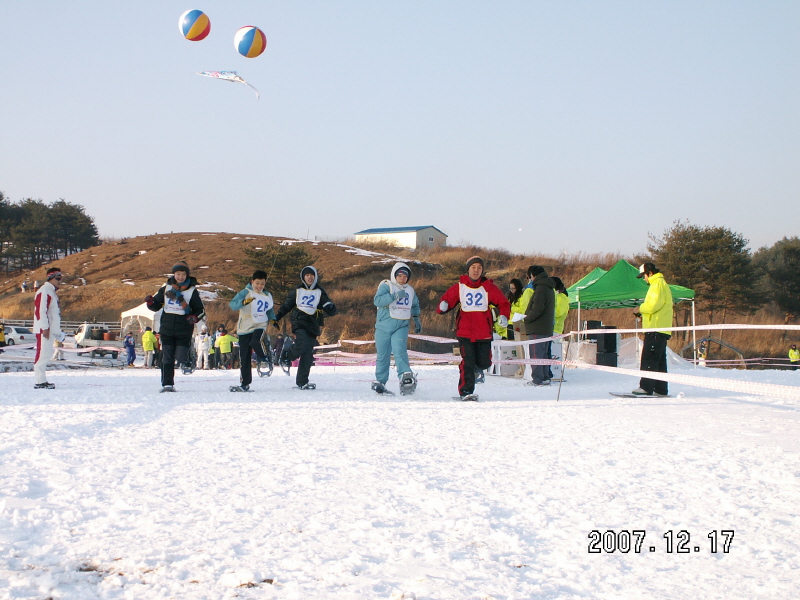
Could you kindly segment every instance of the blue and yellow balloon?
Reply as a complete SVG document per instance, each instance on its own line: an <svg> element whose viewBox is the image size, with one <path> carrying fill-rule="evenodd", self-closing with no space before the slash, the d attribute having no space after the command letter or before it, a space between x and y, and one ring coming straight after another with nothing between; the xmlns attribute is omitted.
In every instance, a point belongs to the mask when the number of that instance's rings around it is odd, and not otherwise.
<svg viewBox="0 0 800 600"><path fill-rule="evenodd" d="M254 26L246 26L239 29L235 35L234 40L234 46L241 55L248 58L253 58L258 56L264 52L267 42L265 34L258 28Z"/></svg>
<svg viewBox="0 0 800 600"><path fill-rule="evenodd" d="M208 17L204 12L195 9L184 12L179 19L179 29L182 35L189 41L199 41L205 39L208 35L210 31L210 21Z"/></svg>

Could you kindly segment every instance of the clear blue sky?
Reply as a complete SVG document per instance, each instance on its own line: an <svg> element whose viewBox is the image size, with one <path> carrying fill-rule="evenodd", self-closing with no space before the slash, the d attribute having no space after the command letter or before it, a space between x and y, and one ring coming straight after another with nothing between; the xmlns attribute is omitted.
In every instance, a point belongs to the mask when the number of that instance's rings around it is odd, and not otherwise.
<svg viewBox="0 0 800 600"><path fill-rule="evenodd" d="M800 1L478 1L462 0L226 2L5 0L0 4L0 189L14 202L28 197L82 204L105 236L130 236L169 231L219 231L322 238L343 237L364 228L432 224L448 234L452 243L467 242L519 252L642 252L649 233L660 234L678 219L728 227L749 239L754 250L800 231ZM233 46L233 34L243 25L261 26L269 40L266 52L254 60L239 56ZM183 40L176 22L183 11L203 9L212 21L211 35L200 43ZM197 70L237 70L262 93L260 101L247 86L198 77Z"/></svg>

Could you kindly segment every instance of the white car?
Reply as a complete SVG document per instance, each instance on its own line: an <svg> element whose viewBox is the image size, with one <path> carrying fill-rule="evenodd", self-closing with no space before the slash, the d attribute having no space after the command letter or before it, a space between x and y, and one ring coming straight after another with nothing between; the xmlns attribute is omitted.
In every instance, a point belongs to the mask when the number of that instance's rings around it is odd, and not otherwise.
<svg viewBox="0 0 800 600"><path fill-rule="evenodd" d="M29 328L14 326L4 326L4 332L7 346L11 346L17 344L35 344L36 340L35 336Z"/></svg>

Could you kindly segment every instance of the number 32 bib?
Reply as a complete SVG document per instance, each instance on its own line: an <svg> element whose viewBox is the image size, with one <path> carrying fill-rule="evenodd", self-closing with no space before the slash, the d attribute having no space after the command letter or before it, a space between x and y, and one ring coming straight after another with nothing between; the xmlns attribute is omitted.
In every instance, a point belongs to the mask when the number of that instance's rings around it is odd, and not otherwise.
<svg viewBox="0 0 800 600"><path fill-rule="evenodd" d="M489 310L488 295L483 286L476 288L472 288L464 284L460 284L460 296L461 310L467 312L481 312Z"/></svg>

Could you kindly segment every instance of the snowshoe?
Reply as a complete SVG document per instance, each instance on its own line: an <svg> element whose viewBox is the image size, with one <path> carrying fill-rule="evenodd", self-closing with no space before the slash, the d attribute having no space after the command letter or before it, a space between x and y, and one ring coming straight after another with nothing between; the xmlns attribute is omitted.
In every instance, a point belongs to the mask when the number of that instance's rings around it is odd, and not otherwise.
<svg viewBox="0 0 800 600"><path fill-rule="evenodd" d="M310 383L310 382L301 386L297 386L297 389L304 390L312 390L316 389L316 384L314 383Z"/></svg>
<svg viewBox="0 0 800 600"><path fill-rule="evenodd" d="M230 392L250 392L249 385L242 385L238 386L230 386L229 389Z"/></svg>
<svg viewBox="0 0 800 600"><path fill-rule="evenodd" d="M468 401L472 401L476 402L480 399L478 395L473 393L474 394L465 394L457 397L453 397L453 400Z"/></svg>
<svg viewBox="0 0 800 600"><path fill-rule="evenodd" d="M160 391L160 393L171 392L176 392L176 391L173 385L164 385Z"/></svg>
<svg viewBox="0 0 800 600"><path fill-rule="evenodd" d="M55 389L55 384L48 382L44 382L46 383L39 383L34 385L35 390L36 389Z"/></svg>
<svg viewBox="0 0 800 600"><path fill-rule="evenodd" d="M415 374L411 372L406 372L401 375L400 381L400 392L402 396L409 395L413 395L416 389L417 383L417 379Z"/></svg>
<svg viewBox="0 0 800 600"><path fill-rule="evenodd" d="M257 370L259 377L267 377L271 376L273 369L273 364L269 361L265 360L263 361L259 361L257 365Z"/></svg>
<svg viewBox="0 0 800 600"><path fill-rule="evenodd" d="M291 362L286 356L286 354L282 354L284 355L279 359L279 363L282 369L286 374L286 375L290 375Z"/></svg>
<svg viewBox="0 0 800 600"><path fill-rule="evenodd" d="M371 385L371 389L375 391L377 394L388 395L393 395L393 393L386 388L385 385L377 381L373 381Z"/></svg>
<svg viewBox="0 0 800 600"><path fill-rule="evenodd" d="M485 383L485 374L483 370L476 370L475 373L475 383L477 384L481 384Z"/></svg>

